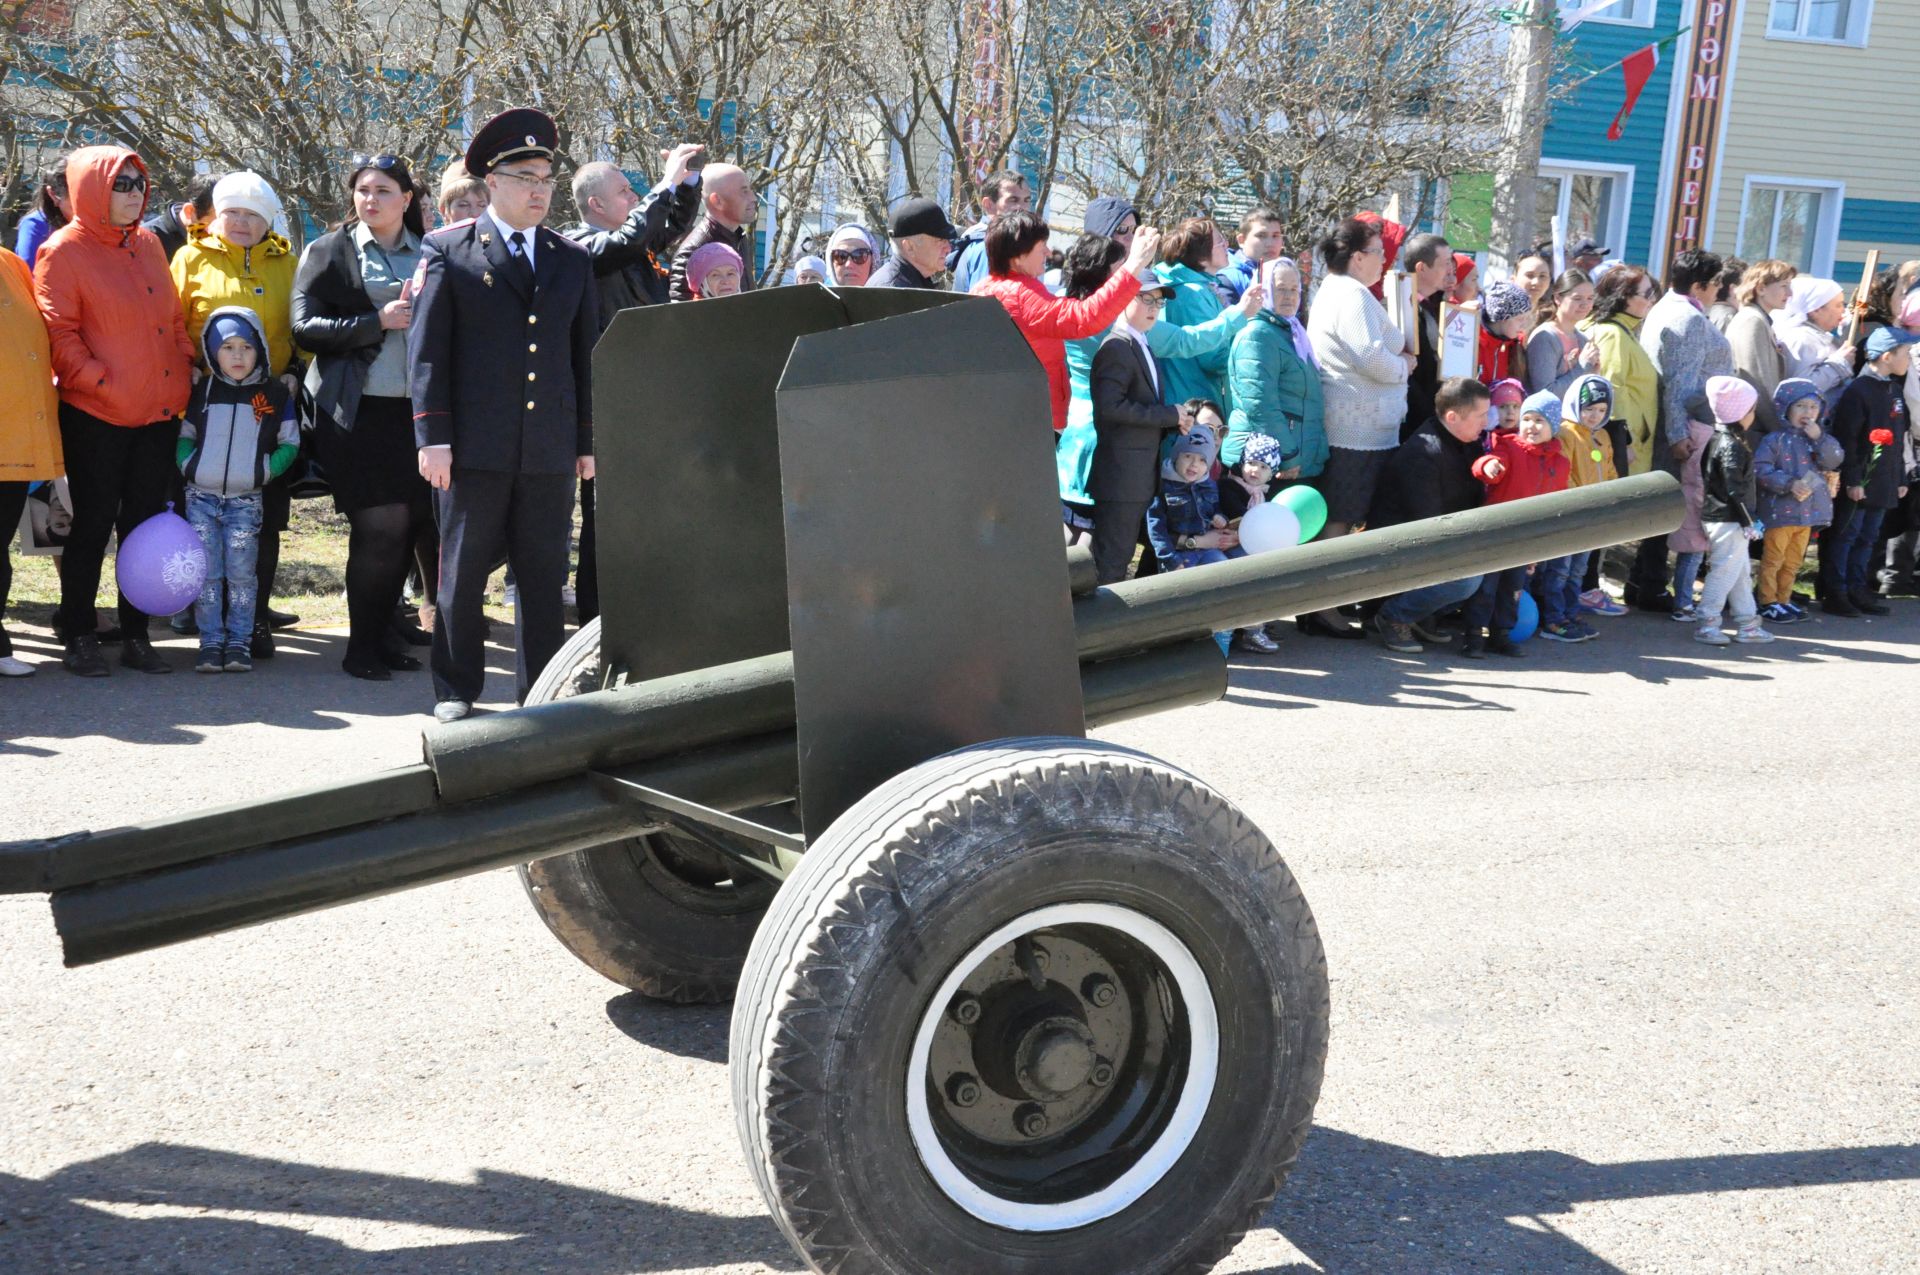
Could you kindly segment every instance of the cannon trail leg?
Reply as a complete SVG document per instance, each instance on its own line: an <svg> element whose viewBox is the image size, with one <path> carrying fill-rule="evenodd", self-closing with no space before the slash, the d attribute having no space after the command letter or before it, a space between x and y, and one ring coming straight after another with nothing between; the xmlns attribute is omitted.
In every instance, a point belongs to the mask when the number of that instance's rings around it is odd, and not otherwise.
<svg viewBox="0 0 1920 1275"><path fill-rule="evenodd" d="M677 1003L720 1003L731 998L752 939L778 885L743 868L691 838L666 831L528 863L517 870L527 893L549 930L574 955L607 978L650 997ZM582 627L554 658L530 690L528 704L543 703L600 688L599 620Z"/></svg>
<svg viewBox="0 0 1920 1275"><path fill-rule="evenodd" d="M1324 955L1311 912L1273 844L1233 806L1188 774L1130 749L1075 739L1012 740L956 752L904 772L852 807L811 845L756 936L734 1011L730 1054L736 1114L750 1166L779 1225L813 1269L869 1275L1143 1275L1208 1270L1257 1218L1292 1165L1308 1130L1327 1051L1328 989Z"/></svg>

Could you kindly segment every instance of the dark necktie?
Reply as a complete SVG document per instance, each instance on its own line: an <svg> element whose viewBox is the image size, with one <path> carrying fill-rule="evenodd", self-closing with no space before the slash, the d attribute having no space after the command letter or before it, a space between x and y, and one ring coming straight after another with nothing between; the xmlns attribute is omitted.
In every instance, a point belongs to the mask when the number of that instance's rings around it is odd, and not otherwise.
<svg viewBox="0 0 1920 1275"><path fill-rule="evenodd" d="M534 274L526 250L526 242L523 232L516 230L511 233L508 239L510 254L514 261L524 283L531 287L534 281Z"/></svg>

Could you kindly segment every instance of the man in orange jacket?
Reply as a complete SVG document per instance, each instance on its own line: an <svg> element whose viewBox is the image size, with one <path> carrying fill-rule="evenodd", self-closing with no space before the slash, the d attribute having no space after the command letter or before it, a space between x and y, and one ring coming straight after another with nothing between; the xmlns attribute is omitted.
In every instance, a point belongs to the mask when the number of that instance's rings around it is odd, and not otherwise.
<svg viewBox="0 0 1920 1275"><path fill-rule="evenodd" d="M164 507L171 486L178 418L188 402L193 351L161 243L140 221L151 192L146 168L131 150L95 145L70 156L66 172L75 218L46 241L35 262L35 296L46 322L60 398L59 417L73 507L73 526L62 555L59 629L67 644L63 665L79 676L103 677L110 671L100 650L94 609L106 545L116 528L122 537ZM124 666L155 674L172 671L147 638L148 617L122 595L118 604Z"/></svg>

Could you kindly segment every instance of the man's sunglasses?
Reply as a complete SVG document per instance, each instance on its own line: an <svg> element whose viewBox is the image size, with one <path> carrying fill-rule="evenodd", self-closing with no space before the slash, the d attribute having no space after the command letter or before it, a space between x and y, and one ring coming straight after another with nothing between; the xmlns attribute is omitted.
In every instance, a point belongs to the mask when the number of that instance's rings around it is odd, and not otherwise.
<svg viewBox="0 0 1920 1275"><path fill-rule="evenodd" d="M111 188L114 193L126 193L143 192L147 189L148 183L145 177L136 173L124 173L115 177L112 183Z"/></svg>
<svg viewBox="0 0 1920 1275"><path fill-rule="evenodd" d="M835 250L830 253L830 259L832 263L837 264L859 263L869 261L872 256L871 250L863 248L848 250Z"/></svg>

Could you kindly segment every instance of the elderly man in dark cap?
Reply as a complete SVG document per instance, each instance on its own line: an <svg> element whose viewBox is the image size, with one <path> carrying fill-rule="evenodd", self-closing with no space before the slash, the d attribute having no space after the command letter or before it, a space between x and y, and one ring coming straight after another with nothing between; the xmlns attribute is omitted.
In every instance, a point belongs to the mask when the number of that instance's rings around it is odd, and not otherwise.
<svg viewBox="0 0 1920 1275"><path fill-rule="evenodd" d="M870 278L866 286L929 289L939 289L934 280L945 268L945 260L957 232L938 203L924 197L913 197L902 201L890 214L888 231L893 247L892 255Z"/></svg>
<svg viewBox="0 0 1920 1275"><path fill-rule="evenodd" d="M523 702L531 683L562 643L568 543L576 480L593 477L590 357L600 328L592 261L586 249L541 224L550 210L557 132L551 119L535 109L512 109L478 129L465 156L467 168L489 186L490 204L478 217L429 234L421 248L408 341L411 387L420 470L436 491L442 548L439 599L431 662L438 721L465 718L484 686L486 622L482 604L487 578L503 555L516 576L517 698Z"/></svg>

